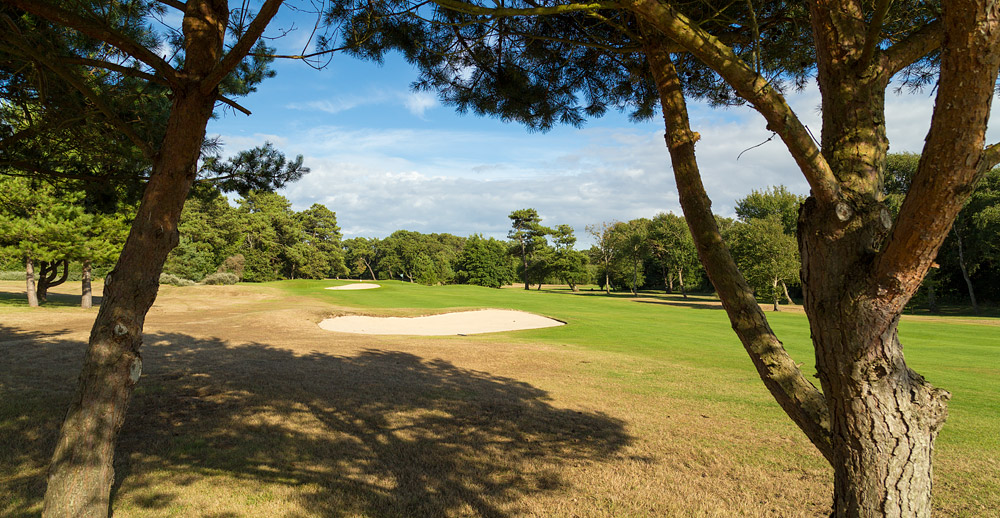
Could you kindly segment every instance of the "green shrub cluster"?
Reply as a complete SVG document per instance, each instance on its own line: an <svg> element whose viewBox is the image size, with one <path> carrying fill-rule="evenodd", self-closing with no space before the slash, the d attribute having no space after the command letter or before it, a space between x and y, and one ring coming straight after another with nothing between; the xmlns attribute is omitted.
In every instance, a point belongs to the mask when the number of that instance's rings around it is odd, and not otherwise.
<svg viewBox="0 0 1000 518"><path fill-rule="evenodd" d="M220 272L211 274L202 279L202 283L208 285L231 285L239 282L239 278L236 274L227 272Z"/></svg>
<svg viewBox="0 0 1000 518"><path fill-rule="evenodd" d="M166 284L176 286L191 286L197 284L193 281L188 279L181 278L171 274L162 273L159 278L159 284Z"/></svg>
<svg viewBox="0 0 1000 518"><path fill-rule="evenodd" d="M24 281L26 278L26 272L22 270L18 271L14 270L12 271L0 271L0 280L9 281Z"/></svg>

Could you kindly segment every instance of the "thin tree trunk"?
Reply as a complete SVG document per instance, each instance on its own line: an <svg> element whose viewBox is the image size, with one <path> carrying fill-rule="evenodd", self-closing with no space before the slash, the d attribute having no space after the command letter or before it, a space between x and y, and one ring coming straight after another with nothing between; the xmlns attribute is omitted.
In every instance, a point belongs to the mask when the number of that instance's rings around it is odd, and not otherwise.
<svg viewBox="0 0 1000 518"><path fill-rule="evenodd" d="M39 302L36 290L33 261L30 257L26 257L26 293L29 307L39 307Z"/></svg>
<svg viewBox="0 0 1000 518"><path fill-rule="evenodd" d="M632 295L637 297L637 282L638 268L638 264L634 262L633 266L633 270Z"/></svg>
<svg viewBox="0 0 1000 518"><path fill-rule="evenodd" d="M525 242L522 237L521 244L521 253L523 270L524 280L524 289L529 291L530 287L528 277L528 267Z"/></svg>
<svg viewBox="0 0 1000 518"><path fill-rule="evenodd" d="M956 239L957 246L959 257L959 264L962 275L967 287L968 292L973 311L976 315L980 312L977 303L972 283L968 271L964 257L964 248L960 234L956 228L953 228Z"/></svg>
<svg viewBox="0 0 1000 518"><path fill-rule="evenodd" d="M936 299L936 288L932 283L928 288L927 298L928 308L930 312L935 314L939 312Z"/></svg>
<svg viewBox="0 0 1000 518"><path fill-rule="evenodd" d="M661 275L663 279L665 287L665 294L672 294L672 273L668 274L669 270L665 267L661 265Z"/></svg>
<svg viewBox="0 0 1000 518"><path fill-rule="evenodd" d="M788 288L786 283L782 280L780 282L783 289L783 293L786 301L789 304L794 304L794 303L789 294Z"/></svg>
<svg viewBox="0 0 1000 518"><path fill-rule="evenodd" d="M781 311L779 304L778 281L776 277L772 283L772 291L773 307L773 311L777 312Z"/></svg>
<svg viewBox="0 0 1000 518"><path fill-rule="evenodd" d="M678 279L682 294L682 297L686 299L687 297L686 289L683 278L683 270L682 268L678 268Z"/></svg>
<svg viewBox="0 0 1000 518"><path fill-rule="evenodd" d="M604 282L605 290L607 295L610 295L610 285L609 268L609 264L606 260L605 269L605 284Z"/></svg>
<svg viewBox="0 0 1000 518"><path fill-rule="evenodd" d="M83 261L81 285L82 290L81 303L81 307L85 309L90 309L92 306L92 280L91 261L88 259Z"/></svg>
<svg viewBox="0 0 1000 518"><path fill-rule="evenodd" d="M736 332L765 385L779 404L824 456L832 462L833 457L830 434L829 411L822 393L806 378L769 327L766 317L753 295L753 291L742 276L722 238L700 175L694 151L699 135L690 129L682 87L669 55L656 43L660 36L652 34L644 28L644 48L660 94L666 131L665 138L673 167L681 204L699 256Z"/></svg>

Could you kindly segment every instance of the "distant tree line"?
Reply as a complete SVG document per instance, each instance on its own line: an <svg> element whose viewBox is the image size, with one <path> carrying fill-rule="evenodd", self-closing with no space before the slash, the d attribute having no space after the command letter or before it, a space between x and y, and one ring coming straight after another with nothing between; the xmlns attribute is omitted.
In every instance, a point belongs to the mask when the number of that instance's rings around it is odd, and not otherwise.
<svg viewBox="0 0 1000 518"><path fill-rule="evenodd" d="M213 274L227 273L242 281L261 282L285 279L356 278L378 280L392 279L424 284L470 284L496 288L517 283L540 289L543 284L561 284L577 291L581 285L594 285L607 292L657 290L683 295L711 290L684 217L671 213L586 226L594 244L586 251L574 249L577 239L570 225L545 226L535 208L512 210L507 239L398 230L383 238L343 238L334 212L320 203L296 212L287 198L267 189L295 179L273 171L302 171L301 162L289 164L271 148L272 158L282 163L258 164L270 146L239 155L225 164L216 158L208 162L225 182L206 185L187 201L181 217L179 245L168 256L163 272L176 278L203 282ZM26 178L0 178L0 243L4 270L22 269L35 278L35 298L44 303L48 288L75 277L86 283L93 267L102 274L116 259L127 228L131 207L126 203L113 212L89 208L86 192L66 191ZM778 186L750 193L735 204L737 218L715 217L743 275L762 302L772 303L775 310L801 296L799 281L800 260L796 240L798 212L804 197ZM1000 297L1000 170L987 174L964 209L915 300L935 311L940 300L977 305ZM897 211L919 157L910 153L890 155L884 190L890 208ZM255 185L239 182L250 173L237 174L249 161L257 171L272 171L270 183ZM222 191L239 193L233 202Z"/></svg>

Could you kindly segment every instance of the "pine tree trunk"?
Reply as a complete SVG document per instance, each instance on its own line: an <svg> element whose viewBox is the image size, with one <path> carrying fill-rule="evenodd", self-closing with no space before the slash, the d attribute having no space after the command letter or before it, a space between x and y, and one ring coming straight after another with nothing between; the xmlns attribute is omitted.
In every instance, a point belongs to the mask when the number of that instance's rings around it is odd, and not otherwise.
<svg viewBox="0 0 1000 518"><path fill-rule="evenodd" d="M91 260L83 260L81 286L82 291L81 302L81 308L88 309L92 307L92 281Z"/></svg>
<svg viewBox="0 0 1000 518"><path fill-rule="evenodd" d="M39 307L39 302L37 296L34 272L34 267L32 259L29 256L26 260L26 293L29 307Z"/></svg>
<svg viewBox="0 0 1000 518"><path fill-rule="evenodd" d="M156 296L159 276L168 253L178 242L177 226L183 205L196 174L196 166L207 123L214 105L215 91L206 96L193 87L186 92L175 91L171 113L163 142L135 219L117 264L106 280L103 301L93 327L76 393L62 427L49 470L43 517L103 518L109 514L110 490L114 480L113 457L117 436L123 422L130 397L142 371L140 351L144 319Z"/></svg>
<svg viewBox="0 0 1000 518"><path fill-rule="evenodd" d="M830 239L830 233L843 230L828 223L831 214L823 214L810 199L802 209L800 221L804 302L816 351L817 374L830 407L835 472L834 517L872 516L927 517L931 513L932 456L935 438L947 415L946 403L950 396L947 392L933 387L906 365L897 333L899 313L888 310L875 292L865 289L863 273L852 267L867 248L863 243L879 233L877 217L857 216L856 231L838 241Z"/></svg>

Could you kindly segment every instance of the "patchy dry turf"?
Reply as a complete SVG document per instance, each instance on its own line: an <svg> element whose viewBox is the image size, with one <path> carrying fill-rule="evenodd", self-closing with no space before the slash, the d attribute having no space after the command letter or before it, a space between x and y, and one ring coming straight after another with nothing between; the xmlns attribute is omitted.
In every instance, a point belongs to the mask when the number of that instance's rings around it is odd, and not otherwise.
<svg viewBox="0 0 1000 518"><path fill-rule="evenodd" d="M744 417L742 403L722 400L705 405L666 390L642 390L629 379L655 375L663 386L698 384L700 374L670 362L562 345L519 342L516 332L497 339L347 335L322 331L316 323L343 310L316 299L291 297L273 287L242 286L164 287L145 324L144 373L133 399L118 447L113 501L114 517L179 516L395 517L482 516L596 517L649 516L821 516L828 512L832 481L823 459L790 423L764 427ZM0 307L0 409L0 516L37 516L44 487L44 470L77 375L95 309ZM617 383L595 374L597 367L628 373ZM0 282L0 295L15 296L18 284Z"/></svg>

